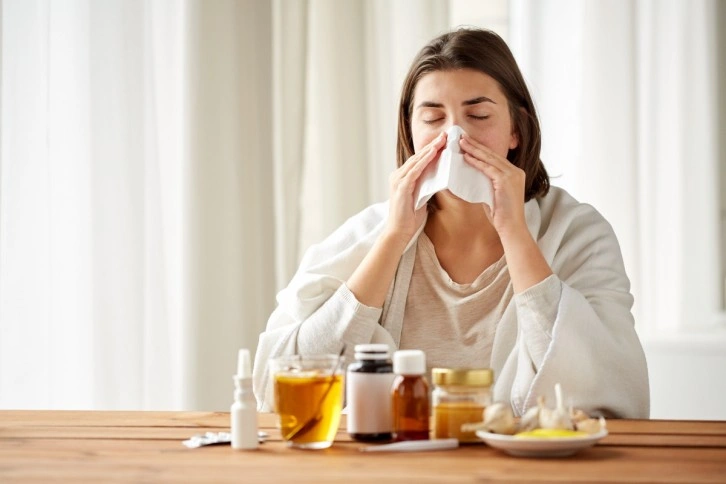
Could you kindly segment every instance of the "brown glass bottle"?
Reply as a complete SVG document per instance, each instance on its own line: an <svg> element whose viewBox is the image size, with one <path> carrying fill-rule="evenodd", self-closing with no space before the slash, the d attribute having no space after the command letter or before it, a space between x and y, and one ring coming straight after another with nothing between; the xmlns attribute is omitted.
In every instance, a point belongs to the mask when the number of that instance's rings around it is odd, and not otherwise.
<svg viewBox="0 0 726 484"><path fill-rule="evenodd" d="M424 440L429 439L429 427L430 405L429 387L423 375L425 371L425 354L418 350L401 350L394 354L393 364L396 375L392 389L392 411L394 440L398 441L413 440Z"/></svg>

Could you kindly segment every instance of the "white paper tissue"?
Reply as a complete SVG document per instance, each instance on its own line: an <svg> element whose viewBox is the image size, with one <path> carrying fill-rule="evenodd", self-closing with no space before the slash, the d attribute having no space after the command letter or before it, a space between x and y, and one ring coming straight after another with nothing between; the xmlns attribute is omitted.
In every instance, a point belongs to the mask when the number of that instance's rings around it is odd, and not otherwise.
<svg viewBox="0 0 726 484"><path fill-rule="evenodd" d="M421 181L416 198L416 209L420 208L437 192L447 189L456 196L470 203L487 203L491 208L493 199L493 189L490 179L484 174L464 161L463 154L459 145L459 140L464 130L458 126L453 126L447 130L447 145L441 154L436 169L426 173Z"/></svg>

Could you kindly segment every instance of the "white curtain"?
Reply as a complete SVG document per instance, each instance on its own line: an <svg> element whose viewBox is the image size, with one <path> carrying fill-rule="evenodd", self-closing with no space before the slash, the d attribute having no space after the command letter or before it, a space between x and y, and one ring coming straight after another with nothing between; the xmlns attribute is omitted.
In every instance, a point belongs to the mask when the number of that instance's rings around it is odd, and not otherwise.
<svg viewBox="0 0 726 484"><path fill-rule="evenodd" d="M580 200L591 203L612 223L620 241L636 299L635 313L640 333L649 336L682 333L714 325L720 309L720 293L718 241L719 214L717 112L718 89L715 0L622 0L583 2L575 0L510 0L510 43L531 88L540 112L543 131L543 158L555 185L564 186Z"/></svg>
<svg viewBox="0 0 726 484"><path fill-rule="evenodd" d="M237 348L253 347L274 301L271 138L271 14L267 1L198 1L3 0L2 5L0 200L0 408L95 408L222 409L229 403Z"/></svg>
<svg viewBox="0 0 726 484"><path fill-rule="evenodd" d="M274 238L272 193L271 18L269 3L263 0L211 2L199 0L188 2L186 25L188 36L184 45L189 59L182 76L189 84L182 97L188 106L185 129L181 137L189 151L183 158L186 165L184 193L188 196L180 211L190 220L183 233L184 249L182 260L184 343L182 347L184 401L190 408L221 409L230 404L232 392L231 376L236 368L237 348L254 348L274 303Z"/></svg>
<svg viewBox="0 0 726 484"><path fill-rule="evenodd" d="M387 178L395 163L396 106L402 79L415 52L432 37L448 28L449 1L441 0L267 1L137 0L2 0L0 95L0 408L204 409L221 411L230 403L237 348L254 346L274 305L274 293L290 279L304 250L367 204L387 198Z"/></svg>
<svg viewBox="0 0 726 484"><path fill-rule="evenodd" d="M385 200L388 195L388 176L395 167L395 139L397 127L397 106L401 85L413 56L431 38L447 29L449 2L442 0L348 0L306 0L302 1L276 0L274 4L275 58L275 120L277 185L276 190L276 227L278 231L278 250L285 251L278 267L277 286L285 285L297 266L301 252L330 233L346 219L372 202Z"/></svg>
<svg viewBox="0 0 726 484"><path fill-rule="evenodd" d="M618 234L633 283L639 331L674 331L686 322L706 323L718 305L716 140L713 0L614 0L606 3L553 0L397 0L206 1L202 0L0 0L0 408L118 408L223 410L230 403L237 348L253 348L274 304L274 292L289 281L304 250L365 205L388 197L387 178L395 163L396 110L402 80L416 51L432 37L461 23L495 28L509 39L540 109L544 138L543 157L555 182L602 211Z"/></svg>

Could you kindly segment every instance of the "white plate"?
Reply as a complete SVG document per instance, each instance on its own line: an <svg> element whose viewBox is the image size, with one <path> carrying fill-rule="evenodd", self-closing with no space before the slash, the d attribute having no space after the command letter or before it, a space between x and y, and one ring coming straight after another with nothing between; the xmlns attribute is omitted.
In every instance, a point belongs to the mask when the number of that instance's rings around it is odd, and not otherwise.
<svg viewBox="0 0 726 484"><path fill-rule="evenodd" d="M580 450L594 445L608 434L607 429L603 429L595 434L584 436L557 438L544 438L522 437L515 438L514 436L490 433L482 430L476 431L476 435L492 447L500 449L511 455L529 457L562 457L572 455Z"/></svg>

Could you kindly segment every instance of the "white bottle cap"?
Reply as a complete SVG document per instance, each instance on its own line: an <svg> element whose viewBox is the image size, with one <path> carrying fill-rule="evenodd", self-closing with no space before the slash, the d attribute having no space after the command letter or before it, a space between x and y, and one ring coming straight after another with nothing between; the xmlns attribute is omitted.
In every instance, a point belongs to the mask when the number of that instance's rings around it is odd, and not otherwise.
<svg viewBox="0 0 726 484"><path fill-rule="evenodd" d="M237 373L236 378L251 378L252 374L251 369L250 354L248 349L240 349L238 354L238 358Z"/></svg>
<svg viewBox="0 0 726 484"><path fill-rule="evenodd" d="M394 353L393 358L393 371L395 374L406 375L423 375L426 371L426 362L424 352L420 350L399 350Z"/></svg>

